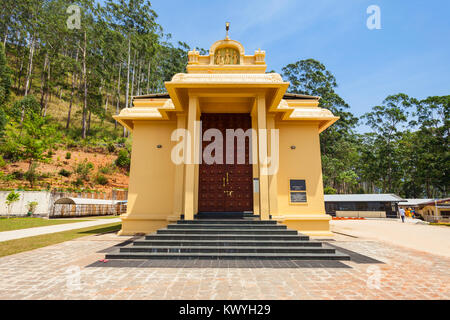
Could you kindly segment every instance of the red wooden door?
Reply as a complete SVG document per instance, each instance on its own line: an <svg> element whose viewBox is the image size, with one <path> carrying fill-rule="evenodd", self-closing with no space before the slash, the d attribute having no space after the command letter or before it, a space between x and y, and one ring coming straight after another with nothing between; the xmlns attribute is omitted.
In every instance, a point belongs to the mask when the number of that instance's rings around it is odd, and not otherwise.
<svg viewBox="0 0 450 320"><path fill-rule="evenodd" d="M234 149L234 160L231 165L226 163L227 155L232 150L227 150L226 143L226 129L241 129L245 131L251 128L251 117L247 114L202 114L201 118L202 124L202 135L207 130L211 128L217 129L222 133L223 139L223 147L215 150L223 154L223 164L214 163L209 165L203 161L199 168L199 191L198 204L199 212L236 212L253 211L252 166L249 161L250 157L250 151L251 137L245 139L245 146L236 144L236 139L231 147ZM245 152L245 163L241 164L238 163L238 152ZM209 145L212 141L202 141L202 154L205 147Z"/></svg>

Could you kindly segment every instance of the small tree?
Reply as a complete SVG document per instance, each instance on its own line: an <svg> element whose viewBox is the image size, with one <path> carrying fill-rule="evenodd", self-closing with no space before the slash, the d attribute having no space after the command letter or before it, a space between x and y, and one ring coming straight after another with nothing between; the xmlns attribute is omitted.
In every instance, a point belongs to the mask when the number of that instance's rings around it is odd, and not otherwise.
<svg viewBox="0 0 450 320"><path fill-rule="evenodd" d="M131 161L129 153L126 149L121 149L118 154L118 156L116 160L115 159L115 164L119 167L128 170L130 169L130 165Z"/></svg>
<svg viewBox="0 0 450 320"><path fill-rule="evenodd" d="M11 191L8 195L5 201L8 209L7 216L9 219L9 215L10 216L13 203L18 201L20 198L20 194L14 191Z"/></svg>
<svg viewBox="0 0 450 320"><path fill-rule="evenodd" d="M28 211L28 215L33 215L35 211L38 204L38 202L34 201L30 201L32 202L28 202L27 207Z"/></svg>
<svg viewBox="0 0 450 320"><path fill-rule="evenodd" d="M87 159L83 160L85 161L76 164L73 168L74 169L73 171L80 180L89 181L90 179L90 175L93 169L94 169L94 165L90 162L87 161Z"/></svg>
<svg viewBox="0 0 450 320"><path fill-rule="evenodd" d="M14 124L9 124L9 130L7 130L8 139L13 147L15 156L20 159L27 160L29 164L26 177L32 189L37 178L37 174L36 170L38 166L38 161L45 159L47 153L53 146L58 134L55 126L39 114L40 105L33 96L29 95L21 100L22 105L25 106L24 111L25 111L22 126L18 128ZM21 108L18 107L14 110L19 110L15 117L19 118Z"/></svg>

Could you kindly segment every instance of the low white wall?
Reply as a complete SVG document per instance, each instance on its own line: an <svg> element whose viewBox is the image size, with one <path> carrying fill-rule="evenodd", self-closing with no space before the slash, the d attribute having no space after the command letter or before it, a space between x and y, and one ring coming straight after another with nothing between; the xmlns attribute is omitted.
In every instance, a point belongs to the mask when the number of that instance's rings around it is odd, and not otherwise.
<svg viewBox="0 0 450 320"><path fill-rule="evenodd" d="M60 204L55 212L53 212L54 202L60 198L65 197L72 197L83 198L100 199L127 200L127 191L114 189L107 193L77 193L49 191L15 191L20 194L19 201L12 203L10 215L13 216L22 216L26 215L28 211L27 206L28 202L36 201L38 204L35 210L34 216L44 216L48 217L50 213L53 213L57 216L65 215L60 212L63 208ZM11 191L0 191L0 216L6 216L8 213L6 202L6 198ZM113 210L106 211L103 207L99 212L103 214L109 214L117 211L115 205ZM91 206L95 209L100 206ZM69 205L64 206L68 208L72 206ZM77 209L77 212L85 210Z"/></svg>
<svg viewBox="0 0 450 320"><path fill-rule="evenodd" d="M47 216L52 203L51 199L52 199L51 193L46 191L17 191L20 195L19 201L14 202L11 206L11 210L10 214L15 216L26 215L28 211L27 206L28 202L32 202L34 201L38 203L34 214L41 216ZM5 217L8 213L6 202L6 198L11 191L0 191L0 215Z"/></svg>

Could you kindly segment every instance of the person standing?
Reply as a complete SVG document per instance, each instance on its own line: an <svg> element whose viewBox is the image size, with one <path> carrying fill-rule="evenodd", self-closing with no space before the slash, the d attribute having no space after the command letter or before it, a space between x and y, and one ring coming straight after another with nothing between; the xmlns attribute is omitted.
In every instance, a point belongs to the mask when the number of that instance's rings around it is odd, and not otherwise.
<svg viewBox="0 0 450 320"><path fill-rule="evenodd" d="M400 208L399 211L402 221L403 224L405 221L405 210L402 208Z"/></svg>

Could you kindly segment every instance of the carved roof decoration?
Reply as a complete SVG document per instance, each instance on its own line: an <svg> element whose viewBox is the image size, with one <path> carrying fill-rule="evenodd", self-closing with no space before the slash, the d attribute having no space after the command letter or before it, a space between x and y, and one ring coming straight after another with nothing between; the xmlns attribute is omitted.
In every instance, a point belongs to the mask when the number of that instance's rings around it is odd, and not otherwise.
<svg viewBox="0 0 450 320"><path fill-rule="evenodd" d="M199 51L194 49L194 50L188 52L188 59L187 72L192 73L264 73L267 67L265 63L265 51L259 50L261 49L256 50L254 55L245 55L245 51L243 45L238 41L226 38L226 39L217 41L213 43L209 50L209 54L204 56L200 55Z"/></svg>

